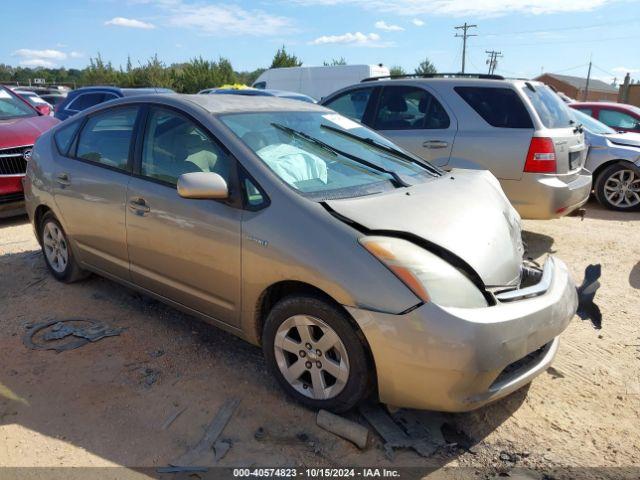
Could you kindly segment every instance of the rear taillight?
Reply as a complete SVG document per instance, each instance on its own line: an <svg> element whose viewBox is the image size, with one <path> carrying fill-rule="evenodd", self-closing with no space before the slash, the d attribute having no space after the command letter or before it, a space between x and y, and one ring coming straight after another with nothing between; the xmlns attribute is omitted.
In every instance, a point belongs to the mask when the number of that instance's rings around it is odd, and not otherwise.
<svg viewBox="0 0 640 480"><path fill-rule="evenodd" d="M556 173L557 169L555 148L553 142L550 138L540 137L533 137L530 144L524 168L524 172L531 173Z"/></svg>

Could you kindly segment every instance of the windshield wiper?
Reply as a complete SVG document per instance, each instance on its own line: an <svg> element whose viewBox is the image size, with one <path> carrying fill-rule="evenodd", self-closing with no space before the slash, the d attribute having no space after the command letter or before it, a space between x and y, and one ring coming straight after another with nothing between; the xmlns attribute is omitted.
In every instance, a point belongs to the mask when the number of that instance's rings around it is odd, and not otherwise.
<svg viewBox="0 0 640 480"><path fill-rule="evenodd" d="M399 150L376 141L370 138L361 137L357 135L329 125L321 124L321 127L331 131L342 135L378 149L401 159L418 165L421 167L434 173L440 173L434 167L426 162L422 162Z"/></svg>
<svg viewBox="0 0 640 480"><path fill-rule="evenodd" d="M412 185L405 180L395 171L388 170L373 163L338 149L306 133L278 123L271 123L271 125L293 136L303 139L324 149L335 155L341 155L355 162L363 165L375 171L389 175L398 186L403 187L408 187Z"/></svg>

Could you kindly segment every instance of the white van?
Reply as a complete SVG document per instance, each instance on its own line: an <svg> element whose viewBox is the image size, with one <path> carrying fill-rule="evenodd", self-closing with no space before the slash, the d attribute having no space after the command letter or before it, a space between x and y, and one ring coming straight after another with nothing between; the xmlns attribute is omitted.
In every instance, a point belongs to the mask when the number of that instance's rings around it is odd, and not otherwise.
<svg viewBox="0 0 640 480"><path fill-rule="evenodd" d="M381 65L341 65L340 66L294 67L270 69L262 73L253 84L253 88L283 90L301 93L319 100L339 89L357 83L366 78L390 76L389 68Z"/></svg>

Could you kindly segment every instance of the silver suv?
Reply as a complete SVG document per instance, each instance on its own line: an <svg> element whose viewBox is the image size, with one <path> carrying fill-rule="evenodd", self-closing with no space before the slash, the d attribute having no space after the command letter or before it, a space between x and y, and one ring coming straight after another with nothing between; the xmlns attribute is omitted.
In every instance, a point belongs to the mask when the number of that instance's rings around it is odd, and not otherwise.
<svg viewBox="0 0 640 480"><path fill-rule="evenodd" d="M539 82L524 80L506 80L498 76L468 76L441 74L432 76L369 79L336 92L320 102L325 106L377 130L398 145L447 170L455 168L487 169L498 178L506 195L523 218L546 219L560 217L580 207L587 201L591 188L591 173L583 168L587 151L583 134L565 105L549 87Z"/></svg>

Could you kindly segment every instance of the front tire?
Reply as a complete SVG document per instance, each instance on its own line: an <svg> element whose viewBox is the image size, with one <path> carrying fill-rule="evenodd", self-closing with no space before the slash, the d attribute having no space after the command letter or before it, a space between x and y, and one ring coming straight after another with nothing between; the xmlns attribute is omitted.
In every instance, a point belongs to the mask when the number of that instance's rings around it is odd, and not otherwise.
<svg viewBox="0 0 640 480"><path fill-rule="evenodd" d="M595 196L600 204L609 209L619 211L635 211L640 209L640 170L633 164L626 162L619 162L605 168L598 176L595 182Z"/></svg>
<svg viewBox="0 0 640 480"><path fill-rule="evenodd" d="M343 311L336 306L318 297L307 295L285 297L273 307L266 320L262 338L263 350L268 368L288 394L307 407L338 412L347 411L366 398L370 390L372 374L364 342Z"/></svg>
<svg viewBox="0 0 640 480"><path fill-rule="evenodd" d="M65 283L71 283L82 279L89 275L87 272L81 269L76 261L70 246L67 236L59 222L51 212L47 212L43 217L41 221L39 230L43 255L47 266L50 272L56 279Z"/></svg>

